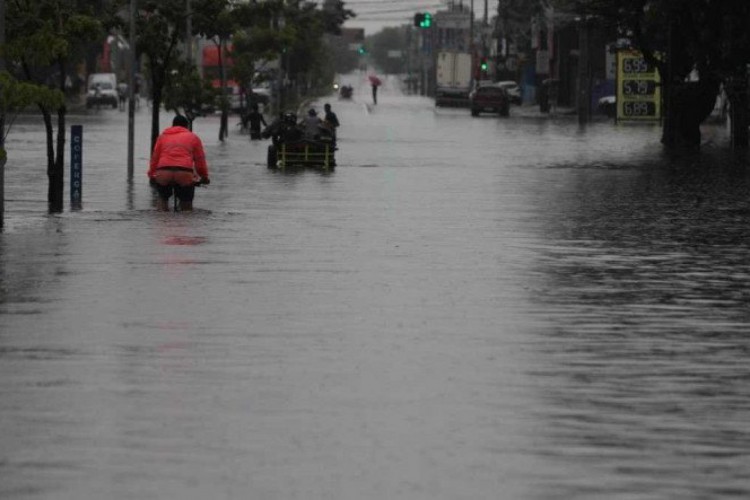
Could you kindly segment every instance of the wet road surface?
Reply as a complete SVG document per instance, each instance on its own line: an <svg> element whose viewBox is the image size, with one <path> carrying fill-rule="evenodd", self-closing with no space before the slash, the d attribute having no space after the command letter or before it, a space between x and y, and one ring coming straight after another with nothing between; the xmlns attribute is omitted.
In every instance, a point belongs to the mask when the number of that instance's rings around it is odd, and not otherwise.
<svg viewBox="0 0 750 500"><path fill-rule="evenodd" d="M84 125L84 210L47 217L42 128L34 121L20 121L10 134L6 187L6 231L0 237L0 497L9 499L246 498L273 499L526 499L747 498L750 494L750 390L748 176L741 163L722 155L725 130L707 127L703 153L675 159L661 155L658 127L596 123L582 130L571 117L540 119L513 108L510 118L471 118L467 110L435 109L429 99L401 94L387 81L373 107L366 87L356 87L353 102L330 100L341 121L339 167L333 172L267 170L264 143L251 143L234 128L226 144L217 143L218 118L199 119L195 128L205 140L213 184L197 192L194 214L155 213L145 175L149 117L138 114L136 180L128 186L125 169L127 120L115 110L70 118Z"/></svg>

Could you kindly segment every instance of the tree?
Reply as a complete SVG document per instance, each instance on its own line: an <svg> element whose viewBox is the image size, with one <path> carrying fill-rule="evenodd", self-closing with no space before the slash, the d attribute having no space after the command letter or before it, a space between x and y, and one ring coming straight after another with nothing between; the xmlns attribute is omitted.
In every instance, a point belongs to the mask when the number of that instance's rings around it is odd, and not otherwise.
<svg viewBox="0 0 750 500"><path fill-rule="evenodd" d="M401 51L405 55L408 50L407 36L406 29L402 27L397 28L389 27L367 37L366 45L376 66L386 73L393 74L403 73L406 71L405 60L401 58L395 58L389 57L389 52L394 51Z"/></svg>
<svg viewBox="0 0 750 500"><path fill-rule="evenodd" d="M58 90L17 80L6 71L1 71L0 76L0 122L3 126L0 130L0 144L4 145L7 136L18 113L37 103L41 103L49 109L54 109L63 105L65 96ZM3 227L4 213L4 183L0 181L0 231ZM0 178L4 178L4 170L7 158L7 153L4 147L0 147Z"/></svg>
<svg viewBox="0 0 750 500"><path fill-rule="evenodd" d="M216 44L218 48L220 75L220 105L221 115L219 135L219 140L223 141L228 135L228 125L229 103L227 92L227 82L226 59L229 55L227 47L237 26L234 15L227 0L201 0L196 6L195 13L193 17L193 26L196 33L202 35Z"/></svg>
<svg viewBox="0 0 750 500"><path fill-rule="evenodd" d="M324 0L322 7L322 12L323 28L324 32L333 35L341 35L341 27L347 19L354 18L356 17L355 12L345 7L345 2L341 0Z"/></svg>
<svg viewBox="0 0 750 500"><path fill-rule="evenodd" d="M283 16L283 4L279 2L261 2L242 4L238 5L233 12L239 26L233 35L233 53L234 67L231 75L245 89L253 87L269 77L266 65L269 61L275 60L281 52L293 42L292 26L280 28L277 21Z"/></svg>
<svg viewBox="0 0 750 500"><path fill-rule="evenodd" d="M721 83L726 89L731 103L733 146L748 147L747 124L747 65L750 60L750 39L747 28L750 18L750 3L742 0L568 0L558 3L583 15L591 15L617 29L623 37L630 39L634 47L642 51L647 61L657 67L663 83L665 114L662 141L668 147L685 146L697 148L700 144L700 125L711 113ZM689 77L693 74L700 75L698 80Z"/></svg>
<svg viewBox="0 0 750 500"><path fill-rule="evenodd" d="M310 87L332 78L333 66L324 35L328 33L340 34L341 24L354 14L345 8L341 0L326 0L320 9L315 3L298 0L277 0L264 2L240 4L233 9L232 15L238 26L232 36L234 65L232 76L245 88L249 88L260 79L269 77L263 66L267 61L278 60L282 71L293 84L292 90L310 91ZM279 82L279 93L286 93L283 82Z"/></svg>
<svg viewBox="0 0 750 500"><path fill-rule="evenodd" d="M327 49L330 56L334 63L334 72L339 73L348 73L356 69L359 64L359 54L354 50L349 47L349 42L341 36L329 35L326 37L327 43Z"/></svg>
<svg viewBox="0 0 750 500"><path fill-rule="evenodd" d="M329 54L324 43L324 34L340 34L341 25L349 18L354 16L353 12L344 8L344 3L336 0L325 2L322 9L318 9L314 2L295 0L286 1L284 13L287 23L292 25L293 42L291 46L287 48L288 54L286 58L286 70L298 88L307 93L314 87L324 81L330 81L332 75L326 76L324 71L333 67L329 62Z"/></svg>
<svg viewBox="0 0 750 500"><path fill-rule="evenodd" d="M5 56L12 73L27 82L58 89L62 94L65 90L69 67L75 54L80 53L87 44L101 38L103 32L101 22L83 12L75 10L70 4L53 0L34 0L25 2L12 2L7 5L7 42L5 48ZM43 117L47 141L48 206L50 213L63 211L65 126L67 110L64 101L46 98L47 94L38 94L37 106ZM57 118L57 129L56 136L52 117L55 113Z"/></svg>
<svg viewBox="0 0 750 500"><path fill-rule="evenodd" d="M177 64L170 77L171 84L170 91L164 96L164 109L172 110L187 117L191 124L197 116L201 116L213 107L217 98L217 93L208 81L204 81L199 75L196 67L192 64L183 61Z"/></svg>
<svg viewBox="0 0 750 500"><path fill-rule="evenodd" d="M141 3L136 19L136 54L146 56L147 79L149 79L152 103L151 149L152 151L160 132L159 114L162 107L164 92L170 83L170 78L174 75L173 70L177 70L181 54L179 47L184 37L186 30L186 2L182 0L146 0ZM123 27L128 24L121 20Z"/></svg>

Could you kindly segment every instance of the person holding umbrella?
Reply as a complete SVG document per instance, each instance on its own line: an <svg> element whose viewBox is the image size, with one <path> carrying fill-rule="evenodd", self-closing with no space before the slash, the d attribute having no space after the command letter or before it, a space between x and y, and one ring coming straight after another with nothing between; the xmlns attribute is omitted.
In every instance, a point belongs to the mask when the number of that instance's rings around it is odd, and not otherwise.
<svg viewBox="0 0 750 500"><path fill-rule="evenodd" d="M378 77L374 75L370 75L369 78L372 89L372 92L373 104L377 104L377 91L382 82L381 81Z"/></svg>

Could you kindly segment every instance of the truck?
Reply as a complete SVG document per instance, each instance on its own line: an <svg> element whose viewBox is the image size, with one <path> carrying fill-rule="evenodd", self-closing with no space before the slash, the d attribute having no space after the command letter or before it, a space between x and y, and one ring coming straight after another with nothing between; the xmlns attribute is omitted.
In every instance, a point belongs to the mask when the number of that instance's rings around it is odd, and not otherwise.
<svg viewBox="0 0 750 500"><path fill-rule="evenodd" d="M435 102L436 106L453 106L468 107L472 81L472 56L468 52L442 51L437 54L436 69L436 93Z"/></svg>
<svg viewBox="0 0 750 500"><path fill-rule="evenodd" d="M201 66L203 79L210 81L212 87L219 93L221 93L221 68L219 62L219 46L213 43L203 47L202 52ZM243 108L244 98L239 83L229 76L234 66L234 62L231 56L232 48L232 44L228 42L223 58L223 63L225 75L226 94L229 101L230 111L239 112Z"/></svg>

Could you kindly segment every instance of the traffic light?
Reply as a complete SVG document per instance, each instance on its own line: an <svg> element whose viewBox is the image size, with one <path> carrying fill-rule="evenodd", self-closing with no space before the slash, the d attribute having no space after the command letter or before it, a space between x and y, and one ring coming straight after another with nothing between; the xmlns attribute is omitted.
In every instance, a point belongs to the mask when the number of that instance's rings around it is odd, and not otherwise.
<svg viewBox="0 0 750 500"><path fill-rule="evenodd" d="M432 24L432 17L430 13L416 13L414 16L414 26L420 28L430 28Z"/></svg>
<svg viewBox="0 0 750 500"><path fill-rule="evenodd" d="M480 62L480 70L483 72L487 72L488 70L488 63L487 58L482 58Z"/></svg>
<svg viewBox="0 0 750 500"><path fill-rule="evenodd" d="M364 45L360 45L358 49L359 56L360 55L365 55L367 52L366 48Z"/></svg>

